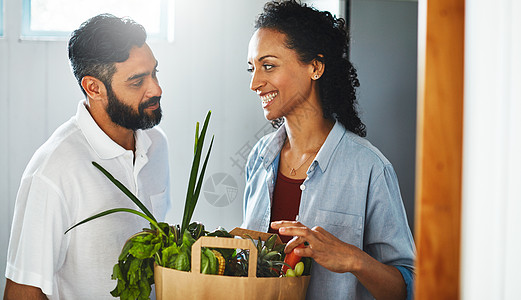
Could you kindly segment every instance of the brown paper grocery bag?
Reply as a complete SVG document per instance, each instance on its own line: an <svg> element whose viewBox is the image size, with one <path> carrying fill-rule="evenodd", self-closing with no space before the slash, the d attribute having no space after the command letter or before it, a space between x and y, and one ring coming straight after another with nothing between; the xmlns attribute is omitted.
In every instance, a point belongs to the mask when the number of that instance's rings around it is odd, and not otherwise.
<svg viewBox="0 0 521 300"><path fill-rule="evenodd" d="M245 239L210 237L200 237L192 247L192 272L186 272L162 267L155 265L154 272L156 295L157 300L184 299L281 299L305 299L310 276L292 277L270 277L256 278L257 263L253 263L248 265L248 277L240 277L200 274L200 263L201 247L240 249L249 250L250 256L249 261L257 262L257 247L249 240ZM233 229L230 233L236 235L250 234L255 240L259 235L263 241L271 235L254 231L241 229L237 230Z"/></svg>

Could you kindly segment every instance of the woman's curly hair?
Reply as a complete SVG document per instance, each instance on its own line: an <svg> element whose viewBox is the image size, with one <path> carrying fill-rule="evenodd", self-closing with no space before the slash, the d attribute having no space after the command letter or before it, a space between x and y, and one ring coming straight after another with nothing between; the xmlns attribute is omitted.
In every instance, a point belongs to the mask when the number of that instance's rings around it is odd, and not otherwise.
<svg viewBox="0 0 521 300"><path fill-rule="evenodd" d="M266 3L263 11L256 20L255 29L266 28L276 30L286 35L286 46L296 51L301 61L305 63L310 63L315 59L325 64L325 70L318 82L319 86L319 92L324 118L333 120L337 119L345 128L362 137L366 135L366 129L359 116L357 110L356 89L359 85L356 70L348 59L348 36L345 30L345 20L341 18L336 18L326 11L320 11L294 0L274 1Z"/></svg>

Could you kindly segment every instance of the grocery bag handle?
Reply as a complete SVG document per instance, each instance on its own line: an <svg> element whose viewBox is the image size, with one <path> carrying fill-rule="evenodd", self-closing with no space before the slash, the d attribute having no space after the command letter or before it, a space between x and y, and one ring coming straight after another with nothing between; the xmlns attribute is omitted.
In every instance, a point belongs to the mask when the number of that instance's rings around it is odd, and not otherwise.
<svg viewBox="0 0 521 300"><path fill-rule="evenodd" d="M257 267L257 249L255 245L252 241L247 239L229 238L203 236L198 239L192 246L191 262L191 268L192 272L198 274L202 271L200 270L201 260L201 247L223 248L230 249L240 249L249 250L248 277L256 277Z"/></svg>

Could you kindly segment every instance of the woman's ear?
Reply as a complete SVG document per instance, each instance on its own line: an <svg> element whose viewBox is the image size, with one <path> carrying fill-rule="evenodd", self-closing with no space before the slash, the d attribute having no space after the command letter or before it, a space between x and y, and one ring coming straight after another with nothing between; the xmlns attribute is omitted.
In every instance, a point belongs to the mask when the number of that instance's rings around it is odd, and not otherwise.
<svg viewBox="0 0 521 300"><path fill-rule="evenodd" d="M317 80L321 77L325 70L325 63L323 62L324 58L325 57L321 54L317 54L319 58L312 59L314 60L311 63L313 70L312 78L313 80Z"/></svg>
<svg viewBox="0 0 521 300"><path fill-rule="evenodd" d="M107 93L105 85L98 79L94 77L90 76L84 76L81 81L81 85L87 95L89 99L95 100L101 100L106 99Z"/></svg>

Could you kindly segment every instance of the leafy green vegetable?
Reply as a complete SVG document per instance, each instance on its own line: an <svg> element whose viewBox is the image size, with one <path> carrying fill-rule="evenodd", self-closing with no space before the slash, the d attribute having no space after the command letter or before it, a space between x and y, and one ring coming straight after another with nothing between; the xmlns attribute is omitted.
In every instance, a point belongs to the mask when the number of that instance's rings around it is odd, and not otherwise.
<svg viewBox="0 0 521 300"><path fill-rule="evenodd" d="M200 272L203 274L211 274L209 259L207 255L203 253L201 253L201 268Z"/></svg>
<svg viewBox="0 0 521 300"><path fill-rule="evenodd" d="M192 222L187 228L188 231L191 235L194 240L197 240L198 238L207 234L207 231L205 231L205 227L202 223L198 222Z"/></svg>
<svg viewBox="0 0 521 300"><path fill-rule="evenodd" d="M176 243L174 243L169 246L163 249L161 253L163 261L163 266L169 268L174 268L176 259L178 255L181 252L179 247L178 247Z"/></svg>
<svg viewBox="0 0 521 300"><path fill-rule="evenodd" d="M196 239L207 233L201 223L190 223L200 192L209 157L213 144L213 136L202 167L199 174L199 166L205 137L211 114L209 110L200 134L199 133L199 125L197 121L194 149L194 157L190 174L187 194L181 226L177 225L171 226L166 223L158 223L156 219L140 200L98 163L92 162L107 178L136 204L142 212L126 208L116 208L105 211L83 220L69 228L65 233L80 225L100 217L119 212L127 212L135 214L150 222L150 229L145 229L129 238L123 247L117 263L113 268L112 279L117 280L117 285L110 295L124 299L148 299L151 291L151 286L154 282L153 270L155 261L160 266L173 268L184 271L190 270L190 265L191 248Z"/></svg>
<svg viewBox="0 0 521 300"><path fill-rule="evenodd" d="M156 250L155 246L151 247L157 240L157 235L148 232L142 234L137 234L130 238L125 245L117 263L113 268L112 279L117 280L117 285L110 295L124 299L148 299L151 291L151 286L154 282L153 269L154 258L152 258Z"/></svg>
<svg viewBox="0 0 521 300"><path fill-rule="evenodd" d="M157 253L161 247L161 237L153 234L148 234L144 236L137 236L134 241L134 246L129 249L129 254L133 255L136 258L142 260L153 257Z"/></svg>
<svg viewBox="0 0 521 300"><path fill-rule="evenodd" d="M199 176L199 180L197 182L197 177L204 140L206 133L211 113L212 112L208 112L200 135L198 135L199 123L196 124L196 137L194 146L195 150L190 176L187 193L181 227L181 232L184 232L189 224L197 202L208 160L213 144L214 137L212 139L208 151Z"/></svg>
<svg viewBox="0 0 521 300"><path fill-rule="evenodd" d="M218 265L217 259L215 255L210 249L206 248L204 250L205 255L208 257L209 263L209 274L216 274L217 272Z"/></svg>

